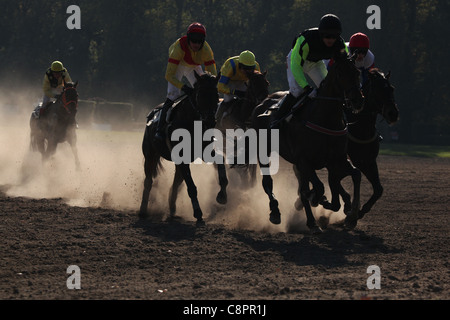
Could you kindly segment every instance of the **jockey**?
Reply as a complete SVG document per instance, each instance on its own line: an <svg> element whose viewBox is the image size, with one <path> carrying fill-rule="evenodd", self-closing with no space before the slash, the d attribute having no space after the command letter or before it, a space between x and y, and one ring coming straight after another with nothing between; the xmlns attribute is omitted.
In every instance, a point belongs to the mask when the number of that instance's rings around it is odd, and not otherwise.
<svg viewBox="0 0 450 320"><path fill-rule="evenodd" d="M362 86L368 79L369 70L375 67L374 60L375 59L374 55L370 49L370 42L368 36L363 33L356 33L351 36L348 46L349 46L350 53L352 56L355 52L357 55L355 62L355 66L361 71L361 82Z"/></svg>
<svg viewBox="0 0 450 320"><path fill-rule="evenodd" d="M287 57L287 75L289 86L289 93L283 100L270 125L273 129L280 120L289 113L292 107L301 95L306 95L314 98L316 90L327 75L327 69L323 61L325 59L329 59L338 54L344 52L349 52L344 40L341 38L342 26L340 19L336 16L332 14L327 14L322 17L318 28L313 28L305 30L294 40L292 48ZM311 80L307 80L306 75Z"/></svg>
<svg viewBox="0 0 450 320"><path fill-rule="evenodd" d="M242 52L239 56L232 57L226 60L220 71L221 76L218 85L218 91L224 94L224 102L229 102L236 96L240 98L244 97L247 88L246 83L248 80L248 76L254 72L255 70L260 71L260 67L258 63L255 59L255 55L250 51L247 50Z"/></svg>
<svg viewBox="0 0 450 320"><path fill-rule="evenodd" d="M217 74L216 66L212 49L205 40L206 36L206 28L201 24L196 22L189 25L186 35L176 40L169 48L169 57L165 77L168 82L167 98L163 106L155 137L160 142L164 140L164 129L166 122L166 118L167 112L177 98L181 96L182 92L188 95L192 95L194 85L196 81L195 72L200 75L204 73L201 65L205 65L205 70L216 76ZM181 81L184 75L192 87L191 87Z"/></svg>
<svg viewBox="0 0 450 320"><path fill-rule="evenodd" d="M243 51L239 56L231 57L227 59L221 69L220 74L221 76L218 83L218 91L224 95L223 101L220 105L216 113L216 119L219 120L226 114L226 104L232 101L235 97L242 98L245 96L247 88L246 82L249 80L248 76L256 71L254 70L260 71L260 67L258 63L255 59L255 56L250 50Z"/></svg>
<svg viewBox="0 0 450 320"><path fill-rule="evenodd" d="M42 105L35 110L34 114L36 118L39 118L41 114L45 113L45 108L51 103L53 99L57 99L62 92L64 86L64 82L72 82L71 78L67 70L60 61L54 61L51 65L47 70L44 76L43 83L43 89L44 95Z"/></svg>

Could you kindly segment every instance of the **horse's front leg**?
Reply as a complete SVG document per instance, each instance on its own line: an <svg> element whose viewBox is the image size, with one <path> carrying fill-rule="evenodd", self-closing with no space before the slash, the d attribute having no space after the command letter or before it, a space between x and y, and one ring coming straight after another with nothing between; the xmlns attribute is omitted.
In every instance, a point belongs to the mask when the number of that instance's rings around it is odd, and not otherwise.
<svg viewBox="0 0 450 320"><path fill-rule="evenodd" d="M201 209L199 203L197 196L197 189L192 178L191 172L189 164L183 164L176 165L179 166L182 173L183 178L187 186L188 192L189 197L190 197L194 212L194 216L197 220L197 226L200 226L205 224L203 218L203 214Z"/></svg>
<svg viewBox="0 0 450 320"><path fill-rule="evenodd" d="M383 193L383 188L380 181L378 167L375 159L363 166L357 166L366 177L371 184L373 189L373 193L369 200L363 205L359 213L358 218L361 219L364 215L370 211L373 206L381 197Z"/></svg>
<svg viewBox="0 0 450 320"><path fill-rule="evenodd" d="M181 170L179 166L176 166L176 169L172 186L170 190L169 197L169 201L170 219L174 218L176 211L176 202L180 186L183 181L183 176Z"/></svg>
<svg viewBox="0 0 450 320"><path fill-rule="evenodd" d="M228 184L228 180L226 172L224 155L223 157L222 155L222 162L217 164L216 163L216 167L218 172L218 177L219 181L220 189L219 193L217 194L216 201L220 204L226 204L227 202L227 193L226 189ZM215 152L214 150L214 156L215 154L216 150Z"/></svg>
<svg viewBox="0 0 450 320"><path fill-rule="evenodd" d="M300 198L307 217L307 225L310 230L311 234L318 234L322 233L322 229L318 226L314 216L312 210L310 202L311 192L309 185L310 181L312 180L315 173L314 169L310 168L307 165L303 164L300 166L296 166L297 172L296 171L297 178L299 182L299 186Z"/></svg>
<svg viewBox="0 0 450 320"><path fill-rule="evenodd" d="M265 174L267 175L263 175L262 182L263 188L265 192L268 196L269 197L270 215L269 220L274 224L280 224L281 222L281 214L279 210L279 204L275 197L273 193L273 180L270 174ZM260 162L260 167L263 168L267 167L268 169L269 165L262 165Z"/></svg>

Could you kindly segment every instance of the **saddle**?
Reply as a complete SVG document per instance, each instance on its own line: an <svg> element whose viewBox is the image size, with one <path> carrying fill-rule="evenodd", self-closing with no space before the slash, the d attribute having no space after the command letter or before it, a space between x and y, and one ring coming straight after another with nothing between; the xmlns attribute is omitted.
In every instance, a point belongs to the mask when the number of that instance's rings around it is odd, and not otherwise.
<svg viewBox="0 0 450 320"><path fill-rule="evenodd" d="M187 98L187 96L183 96L179 99L175 101L171 108L167 111L166 118L166 127L170 125L173 120L179 105L179 104ZM154 108L147 116L147 126L149 126L153 123L158 123L160 119L162 107L162 104Z"/></svg>

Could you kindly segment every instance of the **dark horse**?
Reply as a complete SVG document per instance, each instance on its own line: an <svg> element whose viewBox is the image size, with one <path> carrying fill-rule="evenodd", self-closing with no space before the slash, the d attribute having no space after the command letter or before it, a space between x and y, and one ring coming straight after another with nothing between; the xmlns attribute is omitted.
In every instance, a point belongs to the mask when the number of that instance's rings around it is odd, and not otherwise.
<svg viewBox="0 0 450 320"><path fill-rule="evenodd" d="M181 183L185 181L194 211L194 216L197 220L197 225L204 224L202 211L197 196L197 189L192 178L189 164L198 158L202 156L195 153L195 147L196 143L201 143L201 151L204 151L206 147L211 145L211 142L206 142L200 137L200 141L194 141L195 135L194 130L195 122L201 122L202 126L202 136L206 130L215 126L214 113L217 107L218 99L217 83L218 78L208 73L206 73L200 76L196 74L197 81L194 87L194 91L193 95L187 97L174 106L169 115L170 119L169 124L166 130L167 134L167 139L166 144L162 145L155 143L154 138L156 132L157 122L153 121L149 122L146 127L142 145L142 149L145 159L144 167L145 173L144 189L139 214L144 219L147 215L149 196L153 183L153 179L157 177L161 166L161 157L167 160L174 162L176 170L172 186L169 195L169 200L170 218L174 217L176 210L176 200ZM181 163L172 159L172 149L179 143L171 141L172 132L179 129L189 132L192 139L189 142L192 147L190 155L190 161L182 161ZM223 161L222 164L218 164L219 180L221 188L216 198L217 202L224 205L227 201L226 187L228 182ZM157 108L154 113L156 119L158 116Z"/></svg>
<svg viewBox="0 0 450 320"><path fill-rule="evenodd" d="M330 69L327 76L318 90L318 95L316 99L302 107L292 118L289 122L282 124L279 133L279 153L286 160L294 165L294 170L298 179L300 197L307 216L307 225L313 233L319 233L323 231L317 225L310 206L317 206L324 193L323 185L314 179L316 170L327 168L329 185L332 193L332 203L325 203L324 208L337 212L340 208L339 193L341 180L348 175L352 176L354 195L351 213L347 216L346 223L350 228L355 227L359 210L359 203L361 174L347 159L347 129L343 117L343 104L349 102L354 107L362 108L363 97L359 88L359 72L352 60L345 55L336 57L336 62ZM264 189L270 200L270 221L275 224L280 224L281 218L278 203L273 193L273 183L271 175L264 175L262 183ZM259 129L268 128L270 116L258 116L277 100L268 98L262 105L258 106L253 116L253 127ZM315 188L312 195L309 185L310 180Z"/></svg>
<svg viewBox="0 0 450 320"><path fill-rule="evenodd" d="M57 145L66 141L70 144L75 158L75 163L78 170L80 166L76 144L77 139L76 132L76 117L78 102L78 95L77 88L78 82L74 83L64 83L63 91L56 101L52 102L45 108L45 112L38 118L32 115L30 121L30 126L31 130L30 137L30 148L34 151L39 151L42 155L44 162L56 152Z"/></svg>
<svg viewBox="0 0 450 320"><path fill-rule="evenodd" d="M376 127L377 115L379 114L386 120L389 125L393 124L398 121L399 111L394 96L394 87L389 83L390 72L385 76L382 72L377 69L372 69L369 74L368 81L364 84L362 88L365 98L364 107L361 112L355 114L347 112L348 128L348 155L353 164L363 173L371 184L373 189L373 194L360 210L358 217L361 218L368 212L369 212L377 200L382 196L383 188L381 184L376 160L378 156L380 144L379 134ZM343 188L340 193L347 207L350 202L350 197Z"/></svg>
<svg viewBox="0 0 450 320"><path fill-rule="evenodd" d="M269 91L269 81L266 79L267 71L263 72L256 71L248 76L246 95L242 98L236 98L231 101L226 103L222 102L220 107L221 111L218 115L216 126L216 129L220 130L225 138L227 129L243 129L244 131L251 125L250 118L254 108L267 98ZM236 155L234 163L231 168L238 168L243 182L253 184L255 181L255 176L257 164L249 164L247 163L237 166Z"/></svg>

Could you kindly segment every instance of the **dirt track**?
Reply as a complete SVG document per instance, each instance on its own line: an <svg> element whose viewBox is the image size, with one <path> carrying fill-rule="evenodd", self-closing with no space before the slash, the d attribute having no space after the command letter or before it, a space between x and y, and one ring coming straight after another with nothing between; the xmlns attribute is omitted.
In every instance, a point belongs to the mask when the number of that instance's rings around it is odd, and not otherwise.
<svg viewBox="0 0 450 320"><path fill-rule="evenodd" d="M6 195L12 186L2 185L0 195L0 232L2 236L0 247L0 299L234 299L283 299L446 299L450 297L449 256L450 160L380 156L379 161L380 172L385 191L383 197L353 231L345 231L332 224L321 236L309 236L302 217L296 232L290 233L269 227L256 228L254 223L246 223L245 207L239 214L240 223L232 223L227 219L226 210L220 209L208 220L208 207L204 208L207 223L206 227L196 229L189 206L183 206L185 219L172 223L163 221L156 211L152 220L139 220L135 209L70 206L64 198L37 199ZM65 284L69 276L66 272L69 265L78 265L81 272L81 290L69 290ZM372 265L379 266L381 273L381 289L369 290L366 285L368 277L367 268ZM268 200L259 184L255 188L261 196L254 200L267 209L260 212L261 225L268 224ZM370 189L364 179L362 193L363 200L367 199ZM230 191L230 197L237 194Z"/></svg>

